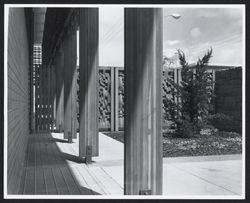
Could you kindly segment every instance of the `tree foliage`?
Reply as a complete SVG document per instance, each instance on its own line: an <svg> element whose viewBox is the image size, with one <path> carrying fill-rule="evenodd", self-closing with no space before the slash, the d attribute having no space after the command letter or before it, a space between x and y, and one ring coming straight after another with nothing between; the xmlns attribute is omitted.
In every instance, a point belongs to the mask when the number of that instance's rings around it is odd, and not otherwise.
<svg viewBox="0 0 250 203"><path fill-rule="evenodd" d="M186 60L184 52L178 50L179 59L181 67L181 76L182 80L180 85L171 80L169 82L171 85L171 89L172 99L169 99L166 101L169 107L168 112L174 122L176 126L177 133L185 137L194 135L199 133L201 129L206 122L206 120L209 114L209 111L212 107L211 103L213 95L213 91L212 84L213 84L212 77L210 73L206 71L206 66L208 65L209 61L212 56L212 48L203 56L203 58L198 60L195 66L190 66ZM175 100L172 98L177 98Z"/></svg>

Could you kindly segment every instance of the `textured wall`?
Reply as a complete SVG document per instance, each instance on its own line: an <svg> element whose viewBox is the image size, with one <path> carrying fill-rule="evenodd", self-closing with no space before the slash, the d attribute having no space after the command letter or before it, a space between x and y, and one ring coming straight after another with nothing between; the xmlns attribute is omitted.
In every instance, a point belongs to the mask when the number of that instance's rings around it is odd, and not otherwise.
<svg viewBox="0 0 250 203"><path fill-rule="evenodd" d="M215 91L216 96L215 103L215 109L216 113L223 113L232 116L235 120L240 121L241 121L242 117L242 69L243 68L240 67L231 69L227 70L221 71L216 71L216 76Z"/></svg>
<svg viewBox="0 0 250 203"><path fill-rule="evenodd" d="M8 173L7 177L8 179L8 194L17 193L22 172L29 131L29 59L28 42L26 24L25 16L25 12L23 8L11 8L9 11L8 43L8 64L7 68L8 74L8 160Z"/></svg>

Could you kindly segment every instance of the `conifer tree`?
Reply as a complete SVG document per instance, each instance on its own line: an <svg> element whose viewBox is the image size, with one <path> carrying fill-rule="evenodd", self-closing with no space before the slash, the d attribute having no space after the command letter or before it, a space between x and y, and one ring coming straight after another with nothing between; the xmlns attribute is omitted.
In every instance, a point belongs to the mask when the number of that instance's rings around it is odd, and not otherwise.
<svg viewBox="0 0 250 203"><path fill-rule="evenodd" d="M172 87L172 91L177 98L179 102L176 104L173 99L169 99L167 102L169 106L168 110L174 123L176 124L176 130L179 135L186 137L198 134L205 123L211 108L211 103L213 95L212 80L211 74L206 71L206 66L208 65L209 61L212 56L212 49L209 49L202 59L199 59L194 67L189 66L186 60L185 55L180 49L178 52L181 68L182 66L181 74L182 80L180 86L172 81L169 81Z"/></svg>

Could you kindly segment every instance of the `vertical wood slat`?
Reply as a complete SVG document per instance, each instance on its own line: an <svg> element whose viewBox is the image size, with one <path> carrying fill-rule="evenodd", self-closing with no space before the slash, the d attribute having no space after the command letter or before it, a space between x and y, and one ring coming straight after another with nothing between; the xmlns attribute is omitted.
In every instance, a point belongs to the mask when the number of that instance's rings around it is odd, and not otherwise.
<svg viewBox="0 0 250 203"><path fill-rule="evenodd" d="M80 81L79 89L80 91L80 100L79 104L80 122L79 129L80 127L79 138L79 157L86 157L86 147L91 145L92 149L92 156L98 156L98 142L99 144L98 137L98 62L98 44L99 32L98 28L99 24L98 19L98 8L81 8L80 11L79 27L80 51L79 57Z"/></svg>
<svg viewBox="0 0 250 203"><path fill-rule="evenodd" d="M177 84L178 84L179 80L177 79L179 78L178 75L178 69L174 69L174 83ZM178 101L178 99L176 95L174 98L175 103L179 102Z"/></svg>
<svg viewBox="0 0 250 203"><path fill-rule="evenodd" d="M115 111L114 115L115 129L113 130L118 131L119 131L119 68L115 68L115 74L114 81L115 79L114 86L114 107ZM111 97L112 99L112 96Z"/></svg>
<svg viewBox="0 0 250 203"><path fill-rule="evenodd" d="M111 84L110 83L111 93L110 95L111 99L111 113L110 111L111 115L110 130L113 131L115 130L115 113L114 109L115 111L114 106L115 91L114 87L115 89L115 67L110 67L110 76L111 76L110 80Z"/></svg>
<svg viewBox="0 0 250 203"><path fill-rule="evenodd" d="M124 182L125 194L130 195L138 195L141 190L151 190L153 195L162 194L162 156L161 117L161 93L162 69L161 65L162 55L162 9L158 8L126 8L125 11L125 115L125 176Z"/></svg>

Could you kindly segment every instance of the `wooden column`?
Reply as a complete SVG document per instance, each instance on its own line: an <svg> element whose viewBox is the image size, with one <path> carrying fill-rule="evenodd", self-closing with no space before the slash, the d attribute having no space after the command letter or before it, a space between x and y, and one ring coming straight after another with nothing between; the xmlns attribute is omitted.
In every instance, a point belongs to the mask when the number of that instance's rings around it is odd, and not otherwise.
<svg viewBox="0 0 250 203"><path fill-rule="evenodd" d="M98 25L99 27L98 16L98 8L80 8L79 31L80 45L79 50L80 62L79 66L80 70L80 97L79 110L80 116L79 149L79 157L85 157L98 156L98 103L98 38L99 32Z"/></svg>
<svg viewBox="0 0 250 203"><path fill-rule="evenodd" d="M41 131L44 132L45 130L45 103L46 99L45 90L46 86L44 85L46 84L45 79L45 75L46 67L47 66L43 65L40 67L42 68L41 73L42 71L41 76L41 84L40 88L41 94Z"/></svg>
<svg viewBox="0 0 250 203"><path fill-rule="evenodd" d="M62 47L60 47L57 52L56 56L55 67L55 75L56 81L55 94L56 98L55 111L56 129L58 132L62 132L63 130L63 121L64 115L63 111L64 107L63 103L64 99L64 73L63 75L64 69L63 70L64 64L64 57L62 49Z"/></svg>
<svg viewBox="0 0 250 203"><path fill-rule="evenodd" d="M66 35L64 47L64 101L64 138L69 140L70 143L72 140L72 138L76 138L76 124L77 120L76 107L76 97L75 99L76 92L75 94L76 88L76 78L75 80L76 74L75 75L76 69L76 30L72 27L70 27Z"/></svg>
<svg viewBox="0 0 250 203"><path fill-rule="evenodd" d="M36 132L40 132L41 130L41 118L42 120L41 115L41 86L42 70L42 65L36 65L36 77L37 75L36 80Z"/></svg>
<svg viewBox="0 0 250 203"><path fill-rule="evenodd" d="M46 132L49 132L49 118L50 110L49 106L50 100L50 87L51 89L50 82L50 70L51 66L47 65L46 68L45 86L46 87L45 90L45 95L46 99L45 106L45 122L46 122L45 126Z"/></svg>
<svg viewBox="0 0 250 203"><path fill-rule="evenodd" d="M64 66L63 70L64 78L64 139L68 139L69 132L70 134L71 132L71 106L70 89L70 85L71 81L70 72L69 59L70 55L69 44L70 43L69 38L69 34L67 33L64 40L63 44L64 60Z"/></svg>
<svg viewBox="0 0 250 203"><path fill-rule="evenodd" d="M59 80L59 94L57 110L57 116L58 126L59 132L63 132L64 126L64 68L63 70L64 64L64 54L62 49L60 49L59 53L58 51L59 57L58 59L59 63L57 68L58 68L57 76Z"/></svg>
<svg viewBox="0 0 250 203"><path fill-rule="evenodd" d="M71 122L72 124L72 132L73 138L77 138L77 63L76 65L77 59L77 47L76 42L77 44L76 33L76 27L73 23L72 27L71 44L71 65L73 77L72 84L72 93L71 100L72 118Z"/></svg>
<svg viewBox="0 0 250 203"><path fill-rule="evenodd" d="M59 51L57 50L55 58L55 78L56 82L55 87L55 101L56 99L55 108L55 126L57 131L59 131L59 114L58 109L59 103L60 87L60 82L59 84L60 79L59 72L60 74L59 65Z"/></svg>
<svg viewBox="0 0 250 203"><path fill-rule="evenodd" d="M162 193L162 126L162 66L162 17L162 9L158 8L126 8L125 11L125 173L124 186L126 195L131 195L148 194L157 195Z"/></svg>
<svg viewBox="0 0 250 203"><path fill-rule="evenodd" d="M55 93L55 84L56 80L55 75L55 66L53 62L53 65L50 66L50 70L49 72L50 76L49 78L50 82L49 95L50 96L49 101L49 112L50 110L48 117L49 115L49 127L51 132L53 132L54 128L54 109Z"/></svg>

